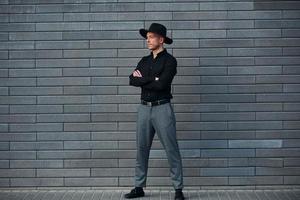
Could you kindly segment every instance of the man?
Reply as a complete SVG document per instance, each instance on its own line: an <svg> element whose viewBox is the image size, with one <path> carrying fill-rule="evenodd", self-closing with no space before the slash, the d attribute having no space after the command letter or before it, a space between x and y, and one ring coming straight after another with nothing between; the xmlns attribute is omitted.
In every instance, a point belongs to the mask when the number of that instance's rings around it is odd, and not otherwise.
<svg viewBox="0 0 300 200"><path fill-rule="evenodd" d="M167 31L164 25L157 23L152 23L148 29L140 29L139 32L147 41L148 48L153 51L151 51L150 55L145 56L139 61L137 66L133 73L129 76L129 83L130 85L142 88L141 99L141 103L138 108L137 131L136 143L137 147L135 174L135 188L130 191L130 193L125 194L125 198L133 198L145 196L143 189L146 185L148 166L148 160L154 134L157 133L159 139L165 150L170 168L170 174L172 179L172 183L175 190L175 200L184 200L184 196L182 192L183 186L183 181L182 162L176 136L176 121L172 106L170 101L173 97L171 93L171 84L173 79L177 72L177 59L168 53L166 48L164 48L163 43L170 44L174 41L166 35Z"/></svg>

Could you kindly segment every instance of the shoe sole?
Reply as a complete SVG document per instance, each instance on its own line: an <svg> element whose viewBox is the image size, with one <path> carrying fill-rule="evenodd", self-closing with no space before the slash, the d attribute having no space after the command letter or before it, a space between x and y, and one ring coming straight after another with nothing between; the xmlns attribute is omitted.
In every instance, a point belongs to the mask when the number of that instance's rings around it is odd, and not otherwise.
<svg viewBox="0 0 300 200"><path fill-rule="evenodd" d="M146 196L143 194L141 195L129 197L124 196L124 198L129 199L141 197Z"/></svg>

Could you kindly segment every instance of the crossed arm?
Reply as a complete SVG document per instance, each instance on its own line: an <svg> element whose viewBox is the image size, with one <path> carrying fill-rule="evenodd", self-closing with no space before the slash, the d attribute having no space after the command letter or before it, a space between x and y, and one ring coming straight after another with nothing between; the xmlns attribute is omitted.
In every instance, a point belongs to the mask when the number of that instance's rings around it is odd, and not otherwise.
<svg viewBox="0 0 300 200"><path fill-rule="evenodd" d="M138 71L138 73L141 67L141 64L144 58L142 58L138 63L137 67L136 68L132 74L130 74L129 79L129 85L136 86L136 87L140 87L146 84L147 83L152 82L150 81L155 80L155 77L153 77L145 76L145 77L141 75L141 74L140 72L140 76L136 76L136 72Z"/></svg>
<svg viewBox="0 0 300 200"><path fill-rule="evenodd" d="M156 77L149 76L145 77L141 76L134 76L134 72L135 73L134 71L129 77L129 84L133 86L140 87L156 79L154 78ZM140 69L136 68L135 71L137 71Z"/></svg>
<svg viewBox="0 0 300 200"><path fill-rule="evenodd" d="M173 79L177 72L177 62L175 58L167 62L162 72L158 78L152 76L148 77L140 76L134 76L135 72L134 72L129 76L130 80L130 85L141 87L148 89L155 90L163 90L167 88L171 83ZM139 70L139 66L141 66L139 64L138 66L135 70L135 71Z"/></svg>

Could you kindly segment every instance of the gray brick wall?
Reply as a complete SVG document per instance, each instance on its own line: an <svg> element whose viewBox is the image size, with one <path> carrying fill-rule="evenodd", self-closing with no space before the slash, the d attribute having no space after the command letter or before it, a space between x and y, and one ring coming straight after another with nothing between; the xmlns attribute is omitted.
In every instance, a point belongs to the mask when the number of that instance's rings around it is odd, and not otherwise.
<svg viewBox="0 0 300 200"><path fill-rule="evenodd" d="M135 136L136 112L140 96L140 88L129 86L128 77L141 57L150 53L143 38L138 33L138 28L147 27L153 22L162 23L168 27L168 35L174 39L174 44L164 46L178 59L178 73L174 79L172 87L174 109L177 121L178 140L183 159L185 186L197 186L203 188L240 186L255 187L292 187L300 185L300 67L300 1L202 0L194 1L176 0L117 0L112 1L100 0L1 0L0 11L0 141L0 183L1 187L106 186L132 186L135 162ZM156 134L154 139L149 161L148 186L171 186L168 164L164 150Z"/></svg>

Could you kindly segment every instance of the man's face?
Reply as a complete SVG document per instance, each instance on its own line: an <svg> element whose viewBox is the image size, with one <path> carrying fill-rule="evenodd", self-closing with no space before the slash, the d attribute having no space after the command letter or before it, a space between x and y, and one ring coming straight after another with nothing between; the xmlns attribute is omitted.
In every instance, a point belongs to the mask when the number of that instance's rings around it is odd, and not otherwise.
<svg viewBox="0 0 300 200"><path fill-rule="evenodd" d="M163 44L164 40L164 38L158 34L152 32L148 32L147 35L147 44L149 49L152 50L156 49Z"/></svg>

